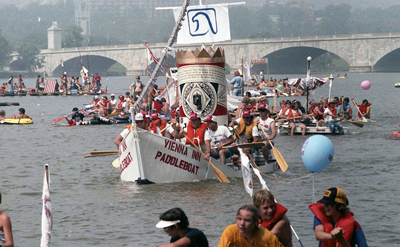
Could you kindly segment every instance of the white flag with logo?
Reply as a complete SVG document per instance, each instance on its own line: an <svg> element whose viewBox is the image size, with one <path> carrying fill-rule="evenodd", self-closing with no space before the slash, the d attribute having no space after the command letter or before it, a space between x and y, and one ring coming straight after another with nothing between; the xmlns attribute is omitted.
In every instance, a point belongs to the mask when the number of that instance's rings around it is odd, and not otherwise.
<svg viewBox="0 0 400 247"><path fill-rule="evenodd" d="M202 43L226 41L231 39L228 7L225 5L204 5L202 6L196 6L188 7L185 19L182 23L182 27L178 34L177 40L177 44L185 44ZM181 8L175 8L174 12L175 19L176 21L180 13Z"/></svg>

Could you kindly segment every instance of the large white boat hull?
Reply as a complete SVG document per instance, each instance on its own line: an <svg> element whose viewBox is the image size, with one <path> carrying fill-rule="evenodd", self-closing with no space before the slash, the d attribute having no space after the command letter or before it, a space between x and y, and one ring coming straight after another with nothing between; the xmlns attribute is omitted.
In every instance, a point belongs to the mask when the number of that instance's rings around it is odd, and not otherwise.
<svg viewBox="0 0 400 247"><path fill-rule="evenodd" d="M140 183L161 183L184 182L191 182L209 179L217 179L212 168L209 164L196 149L173 140L139 129L137 129L137 136L135 136L135 131L131 130L120 146L119 154L121 181L128 181ZM211 162L229 178L236 177L242 177L242 171L236 170L231 166L220 163L219 160L211 159ZM272 172L276 169L276 165L272 162L271 164L259 166L260 170L265 173Z"/></svg>

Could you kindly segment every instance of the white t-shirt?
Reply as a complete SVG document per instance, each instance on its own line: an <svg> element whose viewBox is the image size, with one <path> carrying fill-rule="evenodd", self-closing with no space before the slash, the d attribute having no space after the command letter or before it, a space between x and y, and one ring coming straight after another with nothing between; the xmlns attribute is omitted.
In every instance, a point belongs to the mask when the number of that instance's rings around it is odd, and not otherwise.
<svg viewBox="0 0 400 247"><path fill-rule="evenodd" d="M325 108L324 113L325 115L326 113L325 122L328 122L333 120L332 114L333 115L331 110L329 108Z"/></svg>
<svg viewBox="0 0 400 247"><path fill-rule="evenodd" d="M232 136L231 132L229 130L226 126L220 125L222 126L218 126L218 129L215 131L210 130L212 129L208 129L210 138L211 140L211 147L215 147L226 142L230 136Z"/></svg>
<svg viewBox="0 0 400 247"><path fill-rule="evenodd" d="M275 125L275 120L271 118L267 118L266 120L261 120L263 119L259 118L259 123L264 129L266 133L266 134L270 136L272 133L271 127L274 123ZM259 134L264 142L265 139L266 140L264 133L260 129Z"/></svg>
<svg viewBox="0 0 400 247"><path fill-rule="evenodd" d="M114 100L110 100L110 101L112 108L115 108L117 106L118 102L115 98Z"/></svg>

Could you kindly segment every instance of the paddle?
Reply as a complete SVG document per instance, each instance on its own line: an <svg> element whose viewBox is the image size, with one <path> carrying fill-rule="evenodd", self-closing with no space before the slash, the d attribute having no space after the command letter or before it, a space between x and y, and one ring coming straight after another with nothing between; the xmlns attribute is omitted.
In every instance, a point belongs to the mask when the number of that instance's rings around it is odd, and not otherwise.
<svg viewBox="0 0 400 247"><path fill-rule="evenodd" d="M19 106L20 104L21 103L15 102L0 102L0 106Z"/></svg>
<svg viewBox="0 0 400 247"><path fill-rule="evenodd" d="M92 154L84 156L84 158L95 157L103 156L116 155L115 153L103 153L99 154Z"/></svg>
<svg viewBox="0 0 400 247"><path fill-rule="evenodd" d="M58 119L54 120L54 123L56 123L68 117L66 116L64 116Z"/></svg>
<svg viewBox="0 0 400 247"><path fill-rule="evenodd" d="M265 137L268 141L271 147L272 147L272 151L277 162L279 166L283 173L284 172L288 169L288 166L286 162L281 154L278 149L277 150L269 139L267 139L267 135L263 127L259 123L259 126L261 129Z"/></svg>
<svg viewBox="0 0 400 247"><path fill-rule="evenodd" d="M116 158L116 159L112 161L112 166L116 168L119 168L120 167L119 158Z"/></svg>
<svg viewBox="0 0 400 247"><path fill-rule="evenodd" d="M251 155L252 154L247 153L246 154L251 162L252 162L253 166L254 167L258 170L264 175L260 170L259 168L253 159ZM240 136L240 135L237 130L238 129L234 128L235 133L240 142L242 142L242 144L245 144ZM263 145L264 147L264 142ZM240 145L239 143L238 145Z"/></svg>
<svg viewBox="0 0 400 247"><path fill-rule="evenodd" d="M230 182L226 176L209 160L208 161L208 162L212 167L216 175L220 182L230 183L228 182ZM204 159L206 156L198 146L186 135L185 136L188 141L203 155Z"/></svg>
<svg viewBox="0 0 400 247"><path fill-rule="evenodd" d="M93 151L90 153L91 155L102 154L118 154L118 150L105 150L103 151Z"/></svg>
<svg viewBox="0 0 400 247"><path fill-rule="evenodd" d="M365 125L364 124L360 122L349 120L343 119L343 121L352 123L354 125L361 128Z"/></svg>
<svg viewBox="0 0 400 247"><path fill-rule="evenodd" d="M357 109L359 113L362 117L362 121L365 122L367 122L367 120L363 115L359 109L359 108L354 99L353 97L351 100L354 105Z"/></svg>
<svg viewBox="0 0 400 247"><path fill-rule="evenodd" d="M251 147L260 147L264 146L264 143L262 142L254 142L250 143L244 143L231 145L227 146L223 146L222 149L233 148L238 147L242 148ZM213 147L212 149L217 149L217 147Z"/></svg>
<svg viewBox="0 0 400 247"><path fill-rule="evenodd" d="M118 115L122 112L124 111L114 110L108 115L106 116L110 117L108 118L113 117Z"/></svg>

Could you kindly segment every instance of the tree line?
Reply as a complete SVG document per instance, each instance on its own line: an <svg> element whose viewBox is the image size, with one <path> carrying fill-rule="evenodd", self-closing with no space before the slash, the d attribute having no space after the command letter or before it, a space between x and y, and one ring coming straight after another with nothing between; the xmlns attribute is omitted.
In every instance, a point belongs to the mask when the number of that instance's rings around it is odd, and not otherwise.
<svg viewBox="0 0 400 247"><path fill-rule="evenodd" d="M20 54L18 66L28 71L32 71L41 67L43 62L38 57L40 50L47 48L47 29L51 26L53 21L57 21L58 25L63 31L62 47L78 47L128 44L150 42L150 43L167 41L171 32L174 22L172 11L169 15L156 15L150 18L139 7L128 7L122 10L105 6L94 9L91 13L91 35L83 37L81 27L75 26L75 8L73 0L67 0L54 5L41 5L37 3L33 3L21 9L8 5L0 8L0 67L8 66L10 53L15 50ZM344 34L400 32L400 5L383 8L353 9L349 4L329 5L323 9L314 11L295 7L291 1L290 5L271 5L267 4L260 8L249 8L245 6L238 6L229 8L232 39L254 38L289 37L323 35L337 35Z"/></svg>

